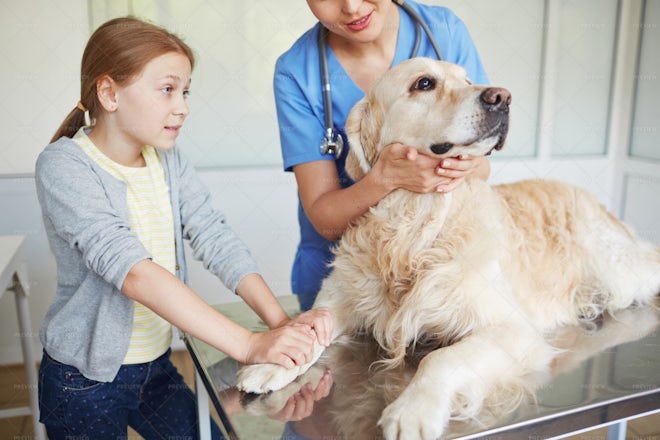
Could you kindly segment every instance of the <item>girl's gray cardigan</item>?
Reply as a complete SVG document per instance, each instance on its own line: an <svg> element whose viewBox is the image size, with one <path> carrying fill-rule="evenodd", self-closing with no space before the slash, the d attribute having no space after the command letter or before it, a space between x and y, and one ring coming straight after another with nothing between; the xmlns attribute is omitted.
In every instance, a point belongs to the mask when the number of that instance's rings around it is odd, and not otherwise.
<svg viewBox="0 0 660 440"><path fill-rule="evenodd" d="M63 137L45 148L36 162L36 187L48 239L57 264L57 287L54 301L47 312L40 333L41 341L47 353L56 360L76 367L89 379L106 382L112 381L119 369L127 351L132 328L133 302L120 291L127 273L135 263L151 257L129 226L125 182L116 179L102 169L70 139ZM251 253L226 223L224 215L212 207L209 193L182 155L175 149L159 152L170 193L174 222L176 257L176 274L183 282L187 282L184 240L188 240L194 255L233 292L243 277L259 271Z"/></svg>

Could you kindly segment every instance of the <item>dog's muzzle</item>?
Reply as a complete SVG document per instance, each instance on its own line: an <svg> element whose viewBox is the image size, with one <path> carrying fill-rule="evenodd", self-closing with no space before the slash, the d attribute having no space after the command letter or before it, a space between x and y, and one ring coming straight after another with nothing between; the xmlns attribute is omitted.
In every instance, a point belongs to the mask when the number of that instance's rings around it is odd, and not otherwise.
<svg viewBox="0 0 660 440"><path fill-rule="evenodd" d="M450 142L446 142L430 145L430 151L437 155L445 155L453 148L458 145L463 146L469 146L490 139L496 139L491 149L484 154L488 155L494 150L502 150L508 132L509 120L509 111L511 100L511 94L507 89L494 87L484 89L479 96L479 103L481 107L481 113L478 119L476 130L479 134L473 139L467 143L455 144Z"/></svg>

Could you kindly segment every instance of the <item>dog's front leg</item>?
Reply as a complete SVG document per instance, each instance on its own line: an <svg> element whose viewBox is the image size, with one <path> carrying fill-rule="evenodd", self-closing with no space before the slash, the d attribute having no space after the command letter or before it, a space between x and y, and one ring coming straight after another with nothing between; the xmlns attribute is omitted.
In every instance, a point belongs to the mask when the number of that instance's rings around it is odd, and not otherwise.
<svg viewBox="0 0 660 440"><path fill-rule="evenodd" d="M238 379L237 388L243 391L251 393L265 393L281 389L303 374L319 359L325 348L315 340L312 360L308 363L288 369L282 366L274 364L257 364L242 367L237 373ZM331 343L341 335L345 334L356 325L355 321L350 322L345 314L338 314L336 310L343 310L339 305L344 297L341 286L334 284L327 279L313 307L327 307L331 312L333 319L333 331L331 339Z"/></svg>
<svg viewBox="0 0 660 440"><path fill-rule="evenodd" d="M433 351L422 360L411 382L396 400L386 407L378 423L381 427L387 440L435 439L441 436L454 412L460 412L462 416L475 415L481 408L484 398L498 385L514 383L532 368L547 368L554 351L547 345L529 328L520 329L508 326L500 328L490 328L475 332L453 345Z"/></svg>

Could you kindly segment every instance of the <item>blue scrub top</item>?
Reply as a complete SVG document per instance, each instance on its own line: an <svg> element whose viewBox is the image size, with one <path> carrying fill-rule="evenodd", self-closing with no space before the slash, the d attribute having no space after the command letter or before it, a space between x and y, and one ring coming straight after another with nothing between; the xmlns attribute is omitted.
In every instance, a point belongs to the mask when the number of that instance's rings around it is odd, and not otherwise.
<svg viewBox="0 0 660 440"><path fill-rule="evenodd" d="M319 144L325 133L323 105L317 41L321 24L317 24L297 40L292 47L277 59L274 78L274 88L284 169L291 172L295 165L320 160L334 160L333 156L320 154ZM430 28L442 53L443 59L463 66L474 84L488 84L488 80L477 51L463 22L447 8L420 4L412 1L406 2L417 11ZM305 214L299 200L298 213L301 239L295 257L291 279L293 293L298 294L302 310L310 309L323 280L330 273L329 265L333 258L331 250L335 243L324 238L317 232ZM328 46L327 55L332 97L333 121L335 128L344 138L344 145L347 146L344 128L349 111L364 94L343 69L332 50ZM400 9L400 24L396 50L392 66L402 62L410 56L415 41L415 22L406 12ZM345 175L344 166L348 148L344 148L343 156L335 162L342 188L354 183ZM421 31L421 41L418 56L437 58L425 32Z"/></svg>

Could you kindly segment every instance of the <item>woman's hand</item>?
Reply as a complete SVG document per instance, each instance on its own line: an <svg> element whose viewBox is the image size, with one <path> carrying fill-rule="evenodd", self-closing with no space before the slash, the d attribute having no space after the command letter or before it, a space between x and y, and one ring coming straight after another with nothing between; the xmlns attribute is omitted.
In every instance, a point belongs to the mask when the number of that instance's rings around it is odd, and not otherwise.
<svg viewBox="0 0 660 440"><path fill-rule="evenodd" d="M436 191L441 192L450 192L460 185L466 177L473 176L487 181L490 173L490 163L487 157L483 156L473 156L463 155L455 158L446 158L441 160L436 170L436 174L445 178L445 182L441 183L436 187Z"/></svg>
<svg viewBox="0 0 660 440"><path fill-rule="evenodd" d="M390 190L401 188L418 193L441 192L449 192L456 188L467 177L471 175L487 180L490 171L490 163L486 157L461 156L454 158L446 158L439 160L429 155L423 154L413 147L396 143L388 146L382 151L374 167L374 171L380 174L380 178L384 184L390 185Z"/></svg>
<svg viewBox="0 0 660 440"><path fill-rule="evenodd" d="M387 193L399 188L419 193L426 193L435 191L437 186L443 183L448 183L447 179L438 175L436 171L439 166L438 160L428 155L421 154L416 148L397 143L388 146L383 149L370 172L376 173L375 181L387 188Z"/></svg>

